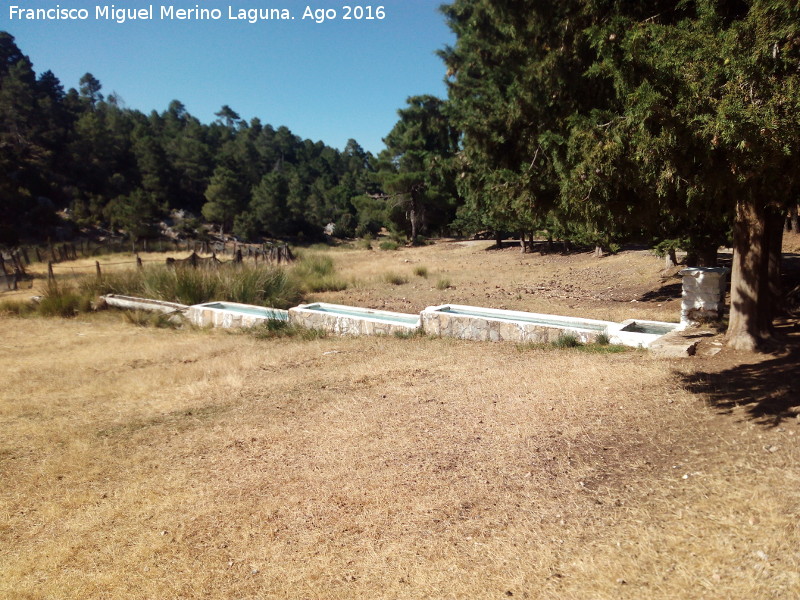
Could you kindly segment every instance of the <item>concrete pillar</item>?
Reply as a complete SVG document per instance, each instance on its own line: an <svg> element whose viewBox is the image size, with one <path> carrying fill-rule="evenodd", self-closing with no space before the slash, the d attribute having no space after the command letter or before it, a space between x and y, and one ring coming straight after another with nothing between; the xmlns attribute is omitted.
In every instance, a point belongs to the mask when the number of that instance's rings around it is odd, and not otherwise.
<svg viewBox="0 0 800 600"><path fill-rule="evenodd" d="M730 269L718 267L699 267L680 270L683 277L681 316L681 323L686 326L695 325L699 323L720 320L724 314L725 304L725 295L727 287L727 279Z"/></svg>

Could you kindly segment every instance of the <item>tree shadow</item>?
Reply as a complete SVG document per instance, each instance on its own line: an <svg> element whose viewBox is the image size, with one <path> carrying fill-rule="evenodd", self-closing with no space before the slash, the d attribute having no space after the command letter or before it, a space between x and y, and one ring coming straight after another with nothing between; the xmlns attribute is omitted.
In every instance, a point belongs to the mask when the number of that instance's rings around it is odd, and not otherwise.
<svg viewBox="0 0 800 600"><path fill-rule="evenodd" d="M682 375L683 383L690 392L704 395L711 405L723 413L730 413L738 406L745 406L746 414L757 423L769 427L777 426L786 419L796 419L800 399L800 326L792 321L777 326L778 335L782 343L780 349L768 358L755 362L741 364L717 371L703 371Z"/></svg>
<svg viewBox="0 0 800 600"><path fill-rule="evenodd" d="M674 283L665 283L658 289L649 291L640 296L638 300L641 302L664 302L670 300L682 298L682 282Z"/></svg>

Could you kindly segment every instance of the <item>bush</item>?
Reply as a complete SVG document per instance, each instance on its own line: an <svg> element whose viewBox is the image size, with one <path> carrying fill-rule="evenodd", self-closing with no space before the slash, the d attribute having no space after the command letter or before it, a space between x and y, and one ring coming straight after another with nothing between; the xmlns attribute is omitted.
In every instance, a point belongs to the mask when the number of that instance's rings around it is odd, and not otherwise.
<svg viewBox="0 0 800 600"><path fill-rule="evenodd" d="M381 242L379 246L381 250L386 251L395 251L399 249L399 245L396 241L390 241L386 240L388 241Z"/></svg>
<svg viewBox="0 0 800 600"><path fill-rule="evenodd" d="M418 276L423 278L427 278L428 276L428 268L424 266L417 266L414 270L414 274Z"/></svg>
<svg viewBox="0 0 800 600"><path fill-rule="evenodd" d="M449 288L451 287L451 283L449 279L447 278L441 278L437 281L436 286L436 288L440 290L444 290Z"/></svg>

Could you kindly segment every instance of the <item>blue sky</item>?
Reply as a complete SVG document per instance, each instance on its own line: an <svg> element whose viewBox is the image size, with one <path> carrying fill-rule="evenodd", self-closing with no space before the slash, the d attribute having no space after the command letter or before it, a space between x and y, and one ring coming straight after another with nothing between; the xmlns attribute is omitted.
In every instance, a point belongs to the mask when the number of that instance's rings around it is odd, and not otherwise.
<svg viewBox="0 0 800 600"><path fill-rule="evenodd" d="M37 74L51 69L66 88L77 87L80 76L89 71L103 84L103 94L116 93L129 108L162 112L174 98L183 102L189 112L204 122L210 122L223 104L229 105L245 119L256 117L276 127L286 125L297 135L342 149L351 136L366 149L377 154L383 147L382 139L391 129L408 96L424 94L446 97L443 64L434 53L455 40L438 11L439 0L386 0L374 3L280 0L273 2L194 0L92 2L78 1L5 0L0 9L0 29L12 34L21 50L31 58ZM24 21L10 18L10 5L26 9L88 9L89 19L83 20ZM122 22L96 19L96 7L139 8L153 5L153 19ZM229 6L236 15L239 9L272 8L289 10L294 20L267 20L254 23L228 19ZM161 7L220 9L221 20L160 20ZM383 5L385 19L344 19L346 6L372 7L372 15ZM320 23L302 17L306 8L335 10L338 18Z"/></svg>

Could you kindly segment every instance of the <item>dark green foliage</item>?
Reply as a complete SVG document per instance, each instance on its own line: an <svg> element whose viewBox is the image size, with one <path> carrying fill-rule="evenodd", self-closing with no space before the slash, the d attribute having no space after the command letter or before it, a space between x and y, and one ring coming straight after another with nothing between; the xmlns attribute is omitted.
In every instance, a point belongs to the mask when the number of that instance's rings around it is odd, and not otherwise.
<svg viewBox="0 0 800 600"><path fill-rule="evenodd" d="M262 124L259 119L244 120L229 105L222 106L214 123L203 125L176 99L164 112L147 114L122 107L116 95L103 96L101 82L89 73L81 77L78 88L65 92L57 78L48 70L37 79L31 64L8 33L0 32L0 243L13 244L24 238L46 239L60 223L55 211L70 208L72 220L81 225L106 224L135 238L150 236L170 209L184 209L204 217L224 231L255 242L266 236L302 236L308 239L320 238L327 223L336 224L335 235L352 236L361 225L376 233L384 223L383 215L360 217L352 199L365 194L379 194L373 156L351 139L343 151L297 137L287 128Z"/></svg>
<svg viewBox="0 0 800 600"><path fill-rule="evenodd" d="M399 249L399 245L397 242L388 240L380 243L379 246L380 249L386 251L394 251Z"/></svg>
<svg viewBox="0 0 800 600"><path fill-rule="evenodd" d="M396 232L404 232L413 243L424 232L433 231L440 232L447 228L454 218L458 200L454 180L453 161L458 148L459 134L450 121L446 102L432 96L414 96L407 100L408 107L398 111L400 119L384 140L387 147L380 155L379 174L388 201L387 208L388 225Z"/></svg>

